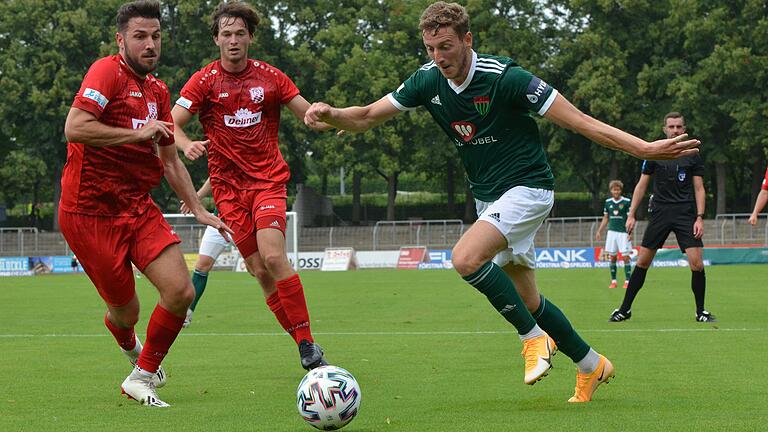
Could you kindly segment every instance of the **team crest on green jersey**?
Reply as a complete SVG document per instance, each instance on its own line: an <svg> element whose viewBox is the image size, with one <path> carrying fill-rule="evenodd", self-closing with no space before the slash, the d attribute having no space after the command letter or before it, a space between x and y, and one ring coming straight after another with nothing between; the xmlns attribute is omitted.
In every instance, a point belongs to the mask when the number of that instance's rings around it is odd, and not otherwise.
<svg viewBox="0 0 768 432"><path fill-rule="evenodd" d="M473 101L476 109L481 116L485 116L490 110L490 97L486 96L480 96L478 97L474 97Z"/></svg>

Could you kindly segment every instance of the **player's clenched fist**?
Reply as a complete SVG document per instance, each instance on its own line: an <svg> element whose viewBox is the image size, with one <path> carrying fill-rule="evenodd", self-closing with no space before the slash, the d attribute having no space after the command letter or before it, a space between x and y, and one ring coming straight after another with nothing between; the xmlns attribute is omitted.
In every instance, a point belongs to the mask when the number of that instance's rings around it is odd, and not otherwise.
<svg viewBox="0 0 768 432"><path fill-rule="evenodd" d="M188 145L184 147L183 152L186 158L193 161L201 157L207 153L207 147L210 143L210 140L206 140L202 141L190 141Z"/></svg>
<svg viewBox="0 0 768 432"><path fill-rule="evenodd" d="M312 127L317 127L318 123L326 121L331 111L332 107L325 103L321 102L317 102L312 104L308 110L306 111L304 121L307 126Z"/></svg>

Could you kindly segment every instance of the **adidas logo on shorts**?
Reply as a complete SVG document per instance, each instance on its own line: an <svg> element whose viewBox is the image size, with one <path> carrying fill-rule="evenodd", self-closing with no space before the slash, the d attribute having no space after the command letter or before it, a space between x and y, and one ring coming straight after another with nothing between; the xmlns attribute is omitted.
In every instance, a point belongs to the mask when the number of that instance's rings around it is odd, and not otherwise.
<svg viewBox="0 0 768 432"><path fill-rule="evenodd" d="M276 220L274 221L269 225L275 227L280 227L280 225L278 221Z"/></svg>
<svg viewBox="0 0 768 432"><path fill-rule="evenodd" d="M500 213L491 213L493 214L489 214L489 217L497 221L498 222L500 222Z"/></svg>

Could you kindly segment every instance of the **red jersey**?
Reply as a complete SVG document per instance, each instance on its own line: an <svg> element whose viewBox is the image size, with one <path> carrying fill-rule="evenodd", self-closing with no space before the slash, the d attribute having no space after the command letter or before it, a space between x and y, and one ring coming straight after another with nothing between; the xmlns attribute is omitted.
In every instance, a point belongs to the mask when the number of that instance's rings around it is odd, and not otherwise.
<svg viewBox="0 0 768 432"><path fill-rule="evenodd" d="M761 188L763 190L768 190L768 169L766 169L765 177L764 177Z"/></svg>
<svg viewBox="0 0 768 432"><path fill-rule="evenodd" d="M267 189L276 184L286 184L290 177L290 171L278 148L278 133L281 106L289 102L300 93L294 83L280 70L262 61L249 60L246 68L237 74L224 71L220 61L214 61L193 75L182 89L176 104L193 113L199 113L199 120L210 143L208 150L209 173L214 185L217 180L226 182L241 189L255 190Z"/></svg>
<svg viewBox="0 0 768 432"><path fill-rule="evenodd" d="M67 159L62 175L62 193L60 205L63 210L75 213L108 216L124 216L141 214L152 202L149 191L158 185L164 173L163 166L152 139L144 142L105 147L97 147L69 141ZM137 129L144 126L150 118L172 122L170 111L170 95L166 85L150 74L143 79L136 76L127 66L118 54L97 60L90 68L71 106L92 113L103 124L114 127ZM159 145L165 146L174 144L173 136L160 139Z"/></svg>

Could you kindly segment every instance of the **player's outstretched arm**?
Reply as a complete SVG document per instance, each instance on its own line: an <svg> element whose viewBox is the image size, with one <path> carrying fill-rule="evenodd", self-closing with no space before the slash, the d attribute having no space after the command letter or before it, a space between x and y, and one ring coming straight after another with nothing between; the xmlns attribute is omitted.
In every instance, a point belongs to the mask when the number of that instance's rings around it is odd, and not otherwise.
<svg viewBox="0 0 768 432"><path fill-rule="evenodd" d="M158 140L162 137L168 137L172 134L171 123L158 120L149 120L144 127L137 129L132 129L109 126L101 122L90 112L76 108L71 108L66 119L64 131L68 141L99 147L112 146L141 142L151 139Z"/></svg>
<svg viewBox="0 0 768 432"><path fill-rule="evenodd" d="M203 198L212 194L212 191L210 181L210 176L198 190L196 194L198 198L201 202ZM183 214L189 214L193 212L191 210L184 200L180 200L180 212Z"/></svg>
<svg viewBox="0 0 768 432"><path fill-rule="evenodd" d="M193 114L186 109L176 104L171 111L174 123L174 128L173 132L177 148L184 153L185 157L190 160L195 160L201 157L207 153L207 147L210 143L210 140L196 141L191 140L186 134L183 129L193 117Z"/></svg>
<svg viewBox="0 0 768 432"><path fill-rule="evenodd" d="M286 104L286 105L298 120L303 122L307 111L311 105L303 96L297 95ZM311 125L305 123L305 125L316 131L326 131L335 127L323 122L317 122Z"/></svg>
<svg viewBox="0 0 768 432"><path fill-rule="evenodd" d="M228 234L233 234L232 230L217 217L208 212L201 203L196 193L187 169L179 158L175 147L171 146L159 146L159 155L164 167L165 177L168 181L171 187L180 199L185 202L190 210L195 216L198 222L211 226L217 229L228 242L230 238Z"/></svg>
<svg viewBox="0 0 768 432"><path fill-rule="evenodd" d="M385 96L379 100L364 107L356 106L344 108L336 108L322 102L312 104L304 116L304 121L307 126L313 127L322 121L336 128L352 132L363 132L380 124L392 118L400 112Z"/></svg>
<svg viewBox="0 0 768 432"><path fill-rule="evenodd" d="M603 146L625 152L641 159L652 160L659 160L674 159L679 157L698 153L699 140L688 138L687 133L674 138L648 142L598 120L580 111L559 93L554 102L544 116L558 125L578 133Z"/></svg>

